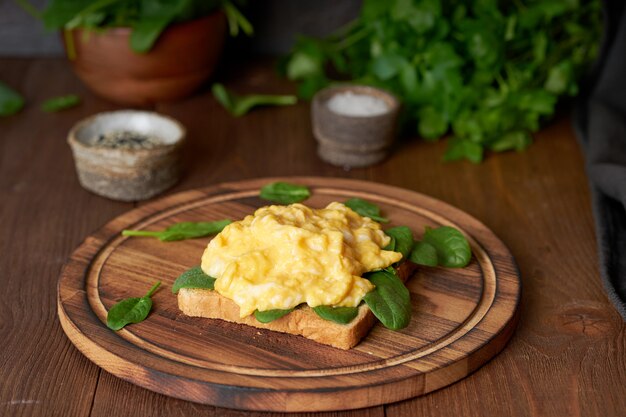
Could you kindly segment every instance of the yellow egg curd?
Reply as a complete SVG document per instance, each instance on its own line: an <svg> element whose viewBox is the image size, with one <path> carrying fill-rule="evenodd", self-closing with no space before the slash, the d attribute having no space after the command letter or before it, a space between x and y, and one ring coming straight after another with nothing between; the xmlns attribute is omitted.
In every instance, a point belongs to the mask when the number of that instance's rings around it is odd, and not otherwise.
<svg viewBox="0 0 626 417"><path fill-rule="evenodd" d="M379 224L366 217L361 216L341 203L333 202L323 209L313 209L301 204L282 206L275 205L259 208L255 213L229 225L209 243L202 257L202 271L216 279L215 290L222 295L234 301L240 308L240 317L252 314L255 310L288 309L305 302L310 306L358 306L362 298L375 287L370 281L361 277L365 272L385 268L401 259L401 253L383 250L390 240L382 230Z"/></svg>

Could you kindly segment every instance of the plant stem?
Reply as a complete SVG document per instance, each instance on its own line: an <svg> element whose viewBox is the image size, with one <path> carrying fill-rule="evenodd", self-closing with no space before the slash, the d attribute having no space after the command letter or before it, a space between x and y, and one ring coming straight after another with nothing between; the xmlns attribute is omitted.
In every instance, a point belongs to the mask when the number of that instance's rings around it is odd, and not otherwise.
<svg viewBox="0 0 626 417"><path fill-rule="evenodd" d="M239 97L231 94L232 102L232 107L231 111L234 116L241 116L248 112L253 107L261 105L273 105L282 106L295 104L297 101L297 97L292 95L251 95Z"/></svg>
<svg viewBox="0 0 626 417"><path fill-rule="evenodd" d="M151 297L154 293L159 287L161 285L161 281L158 281L157 283L152 286L152 287L146 295L147 298Z"/></svg>
<svg viewBox="0 0 626 417"><path fill-rule="evenodd" d="M146 237L157 237L159 236L161 232L157 231L132 230L123 230L122 233L123 236L127 236Z"/></svg>
<svg viewBox="0 0 626 417"><path fill-rule="evenodd" d="M370 27L363 27L352 34L336 42L333 46L333 51L340 51L352 45L367 36L371 30Z"/></svg>
<svg viewBox="0 0 626 417"><path fill-rule="evenodd" d="M254 30L251 24L243 14L229 1L225 1L222 6L227 18L229 26L230 36L237 36L240 27L244 33L249 36L253 35Z"/></svg>
<svg viewBox="0 0 626 417"><path fill-rule="evenodd" d="M25 0L15 0L16 2L22 9L33 17L37 19L41 19L42 17L41 12L34 7L29 1Z"/></svg>
<svg viewBox="0 0 626 417"><path fill-rule="evenodd" d="M65 43L68 60L73 61L76 59L76 52L73 34L72 35L72 30L67 29L63 29L63 35Z"/></svg>

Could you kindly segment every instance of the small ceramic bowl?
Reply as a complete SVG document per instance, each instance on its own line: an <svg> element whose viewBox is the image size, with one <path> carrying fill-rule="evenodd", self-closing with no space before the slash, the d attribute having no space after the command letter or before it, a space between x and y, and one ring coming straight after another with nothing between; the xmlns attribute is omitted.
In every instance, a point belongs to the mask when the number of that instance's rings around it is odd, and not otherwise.
<svg viewBox="0 0 626 417"><path fill-rule="evenodd" d="M181 173L180 152L185 136L185 128L174 119L151 112L125 110L97 114L79 122L69 131L68 142L73 152L78 178L83 187L95 193L115 200L132 201L147 199L174 185L179 179Z"/></svg>
<svg viewBox="0 0 626 417"><path fill-rule="evenodd" d="M318 142L318 154L324 160L334 165L346 167L362 167L378 163L386 157L395 136L396 124L400 106L398 100L391 94L383 90L367 86L347 85L327 88L318 92L314 97L312 103L312 116L313 132ZM339 113L331 109L328 104L335 94L340 94L350 92L357 95L367 95L383 101L386 105L386 111L373 115L351 115Z"/></svg>

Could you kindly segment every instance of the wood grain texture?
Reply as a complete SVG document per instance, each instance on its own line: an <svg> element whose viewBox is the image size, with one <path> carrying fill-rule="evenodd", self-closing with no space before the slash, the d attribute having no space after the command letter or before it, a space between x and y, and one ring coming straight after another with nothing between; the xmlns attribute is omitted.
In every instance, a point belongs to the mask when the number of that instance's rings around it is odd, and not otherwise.
<svg viewBox="0 0 626 417"><path fill-rule="evenodd" d="M171 193L223 182L264 176L313 175L371 180L417 191L452 204L482 221L507 244L519 264L524 287L519 327L506 349L474 374L446 388L410 400L363 410L315 414L295 414L299 416L453 416L621 416L626 406L626 327L607 299L600 282L588 189L582 158L567 114L562 114L535 136L535 142L526 152L490 155L482 165L440 162L446 143L426 143L413 139L399 141L389 159L374 167L347 171L322 163L315 155L315 141L311 132L307 102L292 107L259 109L240 119L230 118L206 90L182 102L156 105L156 110L177 118L187 126L190 140L185 151L187 174ZM240 412L174 399L138 387L100 370L72 346L56 320L56 278L62 264L83 238L132 206L94 196L78 186L65 136L74 122L95 112L120 108L91 95L79 82L63 59L14 59L0 58L0 78L25 94L29 105L16 117L0 119L0 284L0 415L21 416L200 416L277 417L282 414ZM293 93L293 86L276 76L271 62L251 62L225 69L218 77L237 92ZM56 114L44 114L37 108L42 99L73 92L83 98L82 106Z"/></svg>
<svg viewBox="0 0 626 417"><path fill-rule="evenodd" d="M86 356L109 372L148 389L192 401L231 408L267 411L321 411L368 407L422 395L463 378L499 352L511 336L516 325L521 283L512 256L495 235L476 220L451 206L417 193L370 182L317 177L288 177L250 180L223 184L204 189L188 191L161 199L120 216L89 237L72 255L63 270L59 282L59 315L62 326L70 339ZM408 225L420 239L425 227L453 226L465 233L472 247L474 261L463 269L423 268L407 282L413 305L411 324L401 331L391 331L378 324L359 345L348 351L342 351L304 338L222 321L189 317L178 311L176 297L167 290L182 272L198 263L208 239L190 240L167 244L154 239L137 239L120 236L123 229L162 229L174 223L185 221L211 221L225 218L240 219L268 203L258 198L260 187L276 180L308 185L312 193L306 204L321 208L332 202L357 197L376 203L392 221L389 225ZM149 319L115 333L105 326L107 312L116 301L138 295L138 288L148 288L160 279L165 290L153 295L155 305Z"/></svg>
<svg viewBox="0 0 626 417"><path fill-rule="evenodd" d="M88 193L75 194L69 206L65 196L73 195L78 188L71 157L67 151L64 134L76 119L107 108L107 104L96 100L61 114L53 115L42 113L38 106L44 99L70 92L84 93L70 72L64 71L52 84L46 81L51 69L48 61L13 60L10 66L0 63L0 79L8 81L30 100L19 117L0 120L0 280L2 287L0 294L0 415L15 416L47 415L52 416L88 415L94 397L100 370L89 361L76 356L76 350L65 342L56 314L56 288L55 279L67 255L97 225L131 208L132 204L123 204L102 200ZM94 203L99 209L85 210ZM75 398L72 402L61 398Z"/></svg>

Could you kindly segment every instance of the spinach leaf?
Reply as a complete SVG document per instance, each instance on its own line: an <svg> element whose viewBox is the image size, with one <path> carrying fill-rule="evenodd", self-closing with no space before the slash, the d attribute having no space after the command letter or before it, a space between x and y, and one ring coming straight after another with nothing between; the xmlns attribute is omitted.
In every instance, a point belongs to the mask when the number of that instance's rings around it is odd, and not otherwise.
<svg viewBox="0 0 626 417"><path fill-rule="evenodd" d="M394 330L401 329L409 325L411 314L411 310L410 295L408 290L397 276L392 268L371 272L363 276L369 280L377 287L364 296L364 300L375 315L385 327Z"/></svg>
<svg viewBox="0 0 626 417"><path fill-rule="evenodd" d="M310 197L310 190L306 186L282 182L276 182L265 185L261 188L259 197L262 199L271 201L282 204L290 204L303 201Z"/></svg>
<svg viewBox="0 0 626 417"><path fill-rule="evenodd" d="M438 265L438 258L436 249L431 245L425 242L417 241L414 245L409 257L409 260L417 264L428 266L433 266L433 267Z"/></svg>
<svg viewBox="0 0 626 417"><path fill-rule="evenodd" d="M130 39L130 43L131 47L135 52L144 53L148 52L161 34L170 23L174 21L188 1L149 0L142 0L141 7L137 20L134 24Z"/></svg>
<svg viewBox="0 0 626 417"><path fill-rule="evenodd" d="M44 102L41 107L43 111L48 112L54 112L74 107L80 103L80 98L76 95L69 95L61 96L49 99Z"/></svg>
<svg viewBox="0 0 626 417"><path fill-rule="evenodd" d="M357 213L362 216L371 218L373 220L378 222L385 223L389 222L388 218L381 217L380 208L376 205L365 200L358 198L352 198L343 203L348 207Z"/></svg>
<svg viewBox="0 0 626 417"><path fill-rule="evenodd" d="M212 87L212 91L215 98L221 105L235 117L241 116L249 112L253 107L260 106L279 106L292 105L297 102L296 96L290 95L272 95L256 94L241 96L236 95L230 92L220 83L215 83Z"/></svg>
<svg viewBox="0 0 626 417"><path fill-rule="evenodd" d="M314 312L323 319L341 324L347 324L351 322L358 314L358 307L340 307L322 306L318 306L313 308Z"/></svg>
<svg viewBox="0 0 626 417"><path fill-rule="evenodd" d="M146 295L140 298L133 297L125 299L112 306L107 315L107 327L116 331L121 329L128 324L133 323L138 323L144 320L148 315L152 307L152 302L151 297L161 284L160 280L152 287Z"/></svg>
<svg viewBox="0 0 626 417"><path fill-rule="evenodd" d="M92 0L51 0L42 14L42 19L46 29L53 30L62 28L93 2Z"/></svg>
<svg viewBox="0 0 626 417"><path fill-rule="evenodd" d="M224 220L209 222L183 222L172 225L165 230L159 231L131 230L124 230L122 233L123 236L150 237L155 237L163 241L175 241L202 237L216 234L222 231L224 227L231 223L231 220Z"/></svg>
<svg viewBox="0 0 626 417"><path fill-rule="evenodd" d="M398 226L385 230L385 233L392 238L392 242L386 247L383 249L402 253L403 257L402 259L406 259L411 251L413 244L413 236L411 230L406 226Z"/></svg>
<svg viewBox="0 0 626 417"><path fill-rule="evenodd" d="M455 228L447 226L443 226L435 229L427 228L423 238L424 242L434 247L436 251L439 264L443 266L460 268L466 266L469 262L472 256L470 247L468 242L463 234Z"/></svg>
<svg viewBox="0 0 626 417"><path fill-rule="evenodd" d="M257 320L262 323L268 323L280 318L288 314L294 310L293 308L291 309L275 309L263 311L255 310L254 315Z"/></svg>
<svg viewBox="0 0 626 417"><path fill-rule="evenodd" d="M8 86L4 83L0 81L0 116L9 116L19 112L23 107L25 102L22 96Z"/></svg>
<svg viewBox="0 0 626 417"><path fill-rule="evenodd" d="M196 288L209 289L213 290L216 279L204 273L199 265L184 272L177 278L172 287L172 291L175 295L182 288Z"/></svg>

